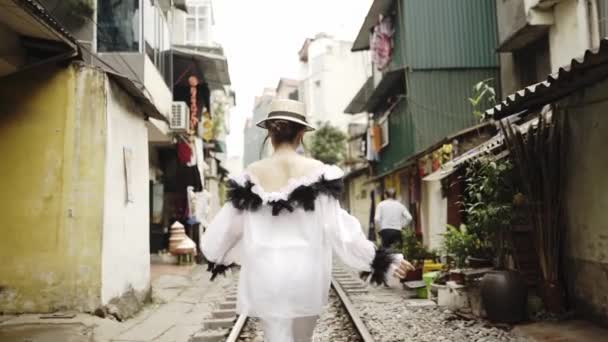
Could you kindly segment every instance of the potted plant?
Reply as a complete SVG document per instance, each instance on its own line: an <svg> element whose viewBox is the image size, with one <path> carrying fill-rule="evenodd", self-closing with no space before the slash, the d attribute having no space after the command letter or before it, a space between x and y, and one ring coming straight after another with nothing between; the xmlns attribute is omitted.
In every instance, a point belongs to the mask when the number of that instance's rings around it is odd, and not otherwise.
<svg viewBox="0 0 608 342"><path fill-rule="evenodd" d="M409 281L422 280L424 261L427 257L429 253L424 247L416 233L413 229L404 229L402 232L402 253L405 259L410 261L417 270L408 273L403 281Z"/></svg>
<svg viewBox="0 0 608 342"><path fill-rule="evenodd" d="M482 159L469 164L466 169L465 194L463 202L467 224L471 232L479 243L475 256L479 256L494 259L495 269L484 275L481 284L481 294L484 307L490 320L499 322L514 323L524 319L525 315L527 296L527 290L524 279L519 272L507 269L505 261L510 251L508 235L511 227L515 189L513 182L513 167L509 161L496 161L489 159Z"/></svg>
<svg viewBox="0 0 608 342"><path fill-rule="evenodd" d="M447 231L444 235L443 246L443 250L450 259L450 280L454 281L459 284L464 284L464 275L461 270L467 266L467 259L478 243L474 235L469 232L466 225L462 224L459 228L449 225Z"/></svg>

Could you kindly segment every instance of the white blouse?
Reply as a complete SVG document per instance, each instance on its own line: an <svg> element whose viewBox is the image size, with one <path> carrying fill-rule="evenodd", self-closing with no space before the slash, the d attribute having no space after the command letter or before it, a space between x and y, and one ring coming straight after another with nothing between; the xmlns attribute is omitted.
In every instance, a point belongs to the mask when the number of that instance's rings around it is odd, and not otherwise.
<svg viewBox="0 0 608 342"><path fill-rule="evenodd" d="M319 315L328 298L332 267L332 253L336 255L347 265L358 270L371 272L371 279L377 283L383 282L387 271L395 267L401 258L382 250L377 251L374 243L366 239L358 220L342 209L338 201L341 192L343 172L338 167L326 165L310 176L291 180L285 188L277 192L266 192L253 175L246 173L228 182L228 201L210 224L201 241L201 250L210 263L210 269L215 276L224 272L232 264L241 264L237 301L237 313L255 317L291 318Z"/></svg>

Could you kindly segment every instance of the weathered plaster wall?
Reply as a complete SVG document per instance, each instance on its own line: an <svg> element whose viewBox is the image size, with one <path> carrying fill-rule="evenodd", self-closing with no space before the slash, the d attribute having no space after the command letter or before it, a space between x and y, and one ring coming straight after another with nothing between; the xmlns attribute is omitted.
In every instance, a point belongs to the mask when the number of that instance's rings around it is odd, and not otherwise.
<svg viewBox="0 0 608 342"><path fill-rule="evenodd" d="M571 59L580 57L588 47L588 43L581 39L582 31L589 31L589 29L577 14L577 0L566 0L559 3L555 6L553 11L555 19L555 24L549 29L550 52L552 73L558 71L560 67L570 64Z"/></svg>
<svg viewBox="0 0 608 342"><path fill-rule="evenodd" d="M148 289L150 274L149 243L149 179L147 127L142 114L134 103L120 88L108 81L105 86L108 94L107 103L107 136L105 174L105 199L103 219L102 260L102 287L101 296L102 304L106 304L112 299L122 295L131 289L141 293ZM125 169L126 163L124 155L125 148L131 151L130 172L130 192L133 197L127 202L127 187Z"/></svg>
<svg viewBox="0 0 608 342"><path fill-rule="evenodd" d="M566 192L566 221L568 229L566 239L566 273L572 303L579 313L608 326L608 221L605 216L608 211L608 178L605 173L608 168L608 154L606 150L608 143L608 102L605 95L608 91L608 82L604 81L598 85L565 100L561 105L570 107L568 111L569 133Z"/></svg>
<svg viewBox="0 0 608 342"><path fill-rule="evenodd" d="M423 232L423 245L432 250L436 250L442 247L443 235L447 229L447 199L442 195L441 184L441 180L423 180L421 185L422 191L421 216L421 224Z"/></svg>
<svg viewBox="0 0 608 342"><path fill-rule="evenodd" d="M105 130L104 75L96 70L74 66L59 68L47 66L3 78L0 82L0 152L3 160L0 169L0 235L0 312L44 312L66 309L92 311L100 302L101 248L101 227L103 207L103 165L105 154Z"/></svg>
<svg viewBox="0 0 608 342"><path fill-rule="evenodd" d="M374 187L373 183L365 183L370 180L366 173L361 174L353 177L348 180L348 198L350 210L350 214L356 217L362 226L366 236L368 235L369 229L369 220L371 200L370 199L370 194Z"/></svg>

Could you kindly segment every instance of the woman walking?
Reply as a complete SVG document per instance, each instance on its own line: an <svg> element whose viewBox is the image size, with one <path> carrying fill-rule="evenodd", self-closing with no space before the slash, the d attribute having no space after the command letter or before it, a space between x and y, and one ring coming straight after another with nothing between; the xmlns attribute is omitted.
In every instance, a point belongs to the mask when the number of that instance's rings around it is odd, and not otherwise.
<svg viewBox="0 0 608 342"><path fill-rule="evenodd" d="M270 157L252 164L244 173L228 182L228 201L213 220L201 242L202 252L209 261L213 277L224 272L230 265L237 263L241 265L238 293L237 312L252 317L259 317L262 321L266 342L310 342L316 321L328 299L332 266L332 255L336 255L348 266L369 273L372 283L381 284L389 277L403 278L413 267L399 254L391 254L383 249L376 249L375 245L365 237L358 221L341 209L338 199L341 195L343 173L340 169L300 155L296 151L305 133L315 129L307 122L303 103L291 100L274 100L267 118L257 124L268 131L268 136L274 148L274 154Z"/></svg>

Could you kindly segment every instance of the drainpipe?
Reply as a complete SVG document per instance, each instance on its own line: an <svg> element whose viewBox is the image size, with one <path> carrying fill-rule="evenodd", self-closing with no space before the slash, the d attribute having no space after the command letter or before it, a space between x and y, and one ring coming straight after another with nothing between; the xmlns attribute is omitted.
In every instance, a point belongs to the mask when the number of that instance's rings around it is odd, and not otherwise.
<svg viewBox="0 0 608 342"><path fill-rule="evenodd" d="M593 49L599 48L599 43L601 38L600 35L600 31L599 14L597 0L589 0L590 27L589 27L591 34L591 40L592 38L591 44Z"/></svg>
<svg viewBox="0 0 608 342"><path fill-rule="evenodd" d="M592 39L590 19L590 8L588 0L577 0L577 17L579 38L583 45L583 49L587 50L592 48Z"/></svg>

